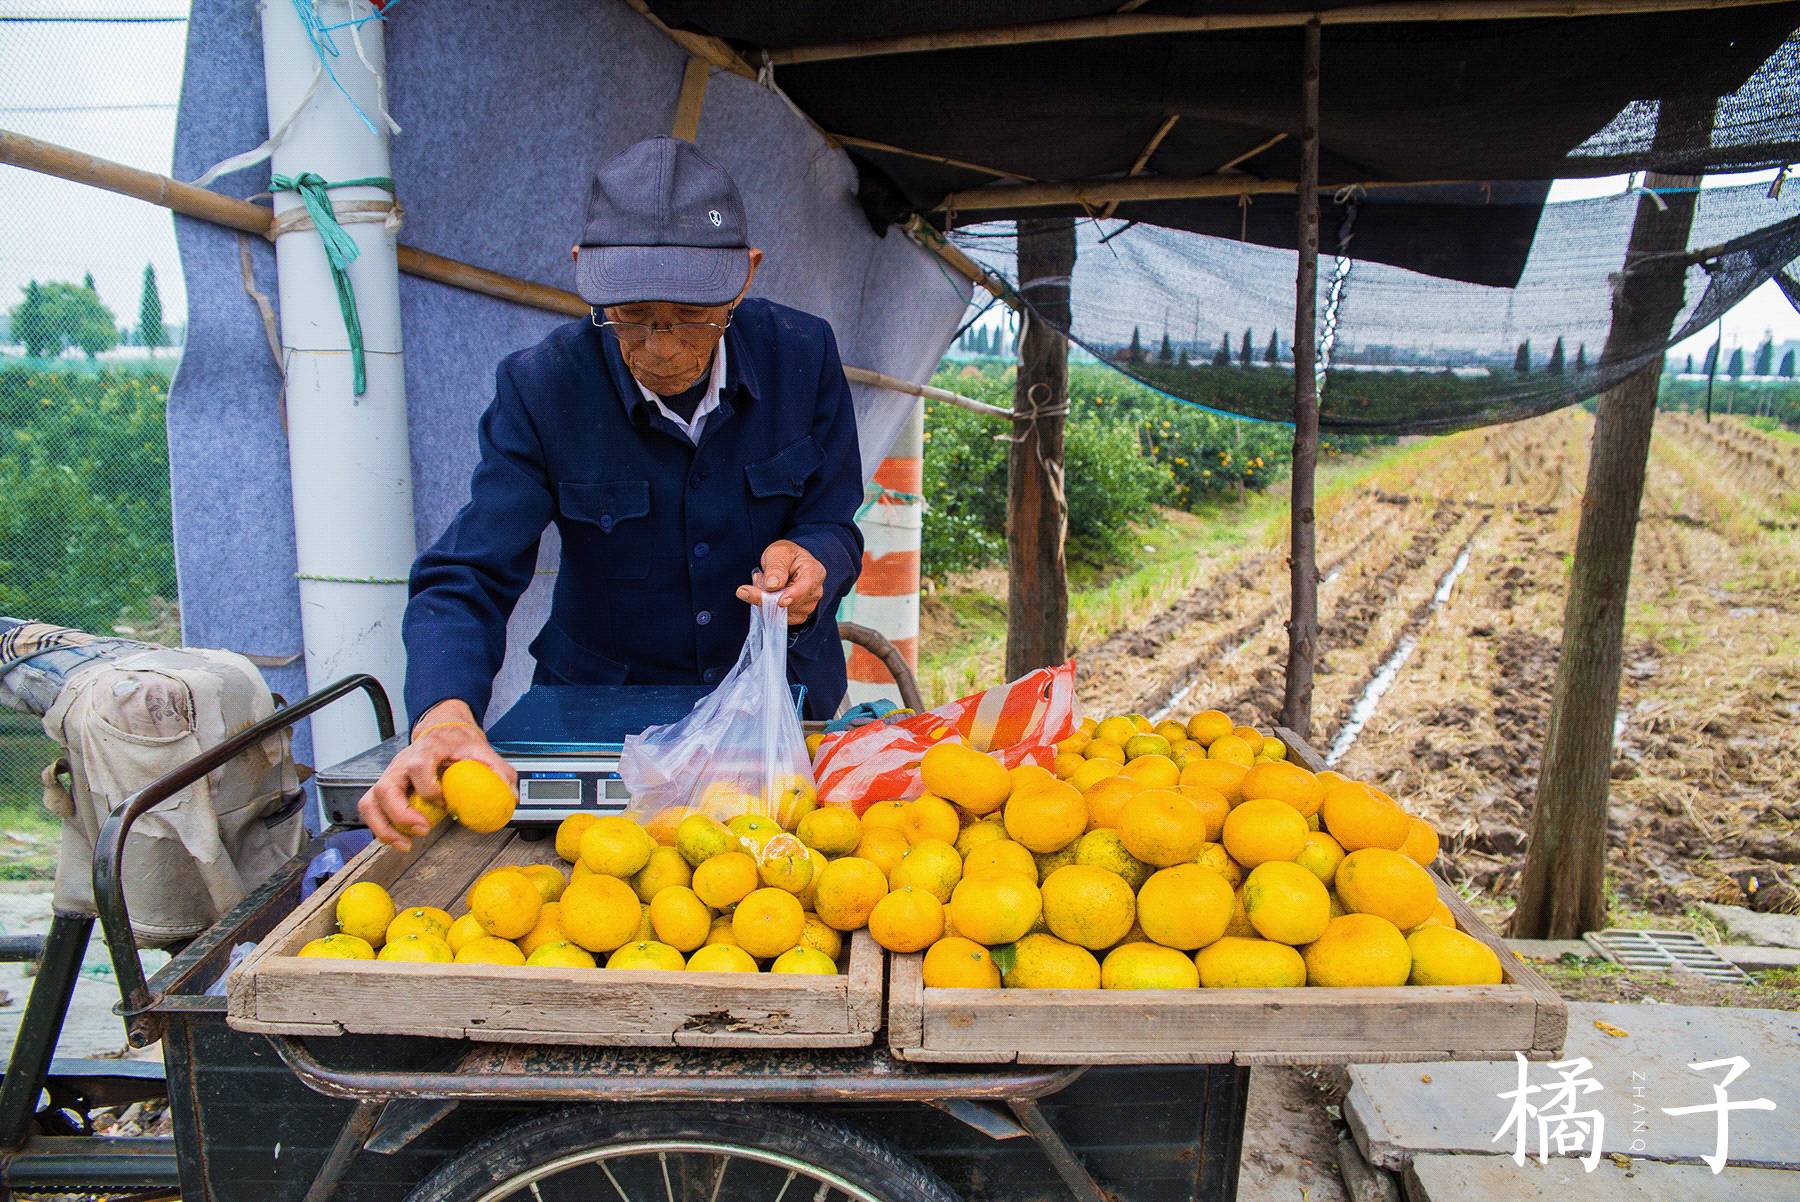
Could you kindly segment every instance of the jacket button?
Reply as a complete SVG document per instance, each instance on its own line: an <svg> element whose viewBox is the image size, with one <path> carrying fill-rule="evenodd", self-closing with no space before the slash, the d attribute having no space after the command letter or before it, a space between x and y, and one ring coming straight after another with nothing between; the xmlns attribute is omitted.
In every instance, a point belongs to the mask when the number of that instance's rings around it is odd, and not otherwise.
<svg viewBox="0 0 1800 1202"><path fill-rule="evenodd" d="M720 670L716 668L709 668L704 671L702 675L703 683L712 684L717 682L720 676Z"/></svg>
<svg viewBox="0 0 1800 1202"><path fill-rule="evenodd" d="M614 521L613 516L609 515L602 515L599 521L599 525L603 531L610 531L614 525Z"/></svg>
<svg viewBox="0 0 1800 1202"><path fill-rule="evenodd" d="M697 625L704 626L710 623L712 616L710 612L703 610L696 614L695 619Z"/></svg>
<svg viewBox="0 0 1800 1202"><path fill-rule="evenodd" d="M705 558L708 554L710 549L708 544L704 542L700 542L693 548L693 553L696 558Z"/></svg>

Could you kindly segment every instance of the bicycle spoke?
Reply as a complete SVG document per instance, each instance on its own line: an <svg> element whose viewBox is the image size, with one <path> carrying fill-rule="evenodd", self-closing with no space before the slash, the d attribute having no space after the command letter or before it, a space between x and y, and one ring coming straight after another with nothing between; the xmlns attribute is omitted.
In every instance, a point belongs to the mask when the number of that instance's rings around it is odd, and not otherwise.
<svg viewBox="0 0 1800 1202"><path fill-rule="evenodd" d="M730 1157L722 1155L719 1159L719 1166L712 1187L709 1202L718 1202L723 1181L730 1163Z"/></svg>
<svg viewBox="0 0 1800 1202"><path fill-rule="evenodd" d="M535 1202L544 1202L542 1194L536 1182L531 1182L529 1189Z"/></svg>
<svg viewBox="0 0 1800 1202"><path fill-rule="evenodd" d="M783 1184L774 1201L775 1202L781 1202L787 1191L798 1175L797 1170L790 1170Z"/></svg>
<svg viewBox="0 0 1800 1202"><path fill-rule="evenodd" d="M660 1163L662 1176L665 1187L667 1202L676 1202L671 1180L666 1153L658 1152L658 1158Z"/></svg>
<svg viewBox="0 0 1800 1202"><path fill-rule="evenodd" d="M625 1192L610 1167L604 1159L597 1162L600 1168L614 1188L622 1202L632 1202Z"/></svg>
<svg viewBox="0 0 1800 1202"><path fill-rule="evenodd" d="M819 1186L813 1197L812 1202L824 1202L830 1191L830 1183L822 1181Z"/></svg>

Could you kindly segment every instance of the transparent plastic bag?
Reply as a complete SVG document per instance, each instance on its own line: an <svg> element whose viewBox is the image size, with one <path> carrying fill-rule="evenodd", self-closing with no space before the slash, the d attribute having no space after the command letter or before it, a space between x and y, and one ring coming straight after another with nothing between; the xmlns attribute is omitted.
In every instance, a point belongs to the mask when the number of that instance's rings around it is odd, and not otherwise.
<svg viewBox="0 0 1800 1202"><path fill-rule="evenodd" d="M671 724L651 727L625 739L619 770L637 816L657 830L697 811L725 823L742 815L772 818L790 831L804 813L815 807L817 794L787 672L787 611L767 594L752 612L749 632L738 661L714 691L701 700L685 717Z"/></svg>

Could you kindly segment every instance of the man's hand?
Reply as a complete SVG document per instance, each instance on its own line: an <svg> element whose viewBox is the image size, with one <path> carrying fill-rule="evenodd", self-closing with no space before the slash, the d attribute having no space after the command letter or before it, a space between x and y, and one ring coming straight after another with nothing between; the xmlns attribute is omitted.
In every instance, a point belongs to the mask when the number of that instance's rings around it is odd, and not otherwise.
<svg viewBox="0 0 1800 1202"><path fill-rule="evenodd" d="M798 544L788 540L778 540L767 548L761 556L761 572L758 580L737 590L736 597L750 605L758 605L764 594L778 595L780 605L788 610L790 625L797 625L809 619L822 599L827 573L820 561Z"/></svg>
<svg viewBox="0 0 1800 1202"><path fill-rule="evenodd" d="M403 852L411 849L409 835L422 836L431 829L426 817L410 804L409 795L415 793L424 800L443 805L439 776L443 767L458 759L475 759L489 766L516 789L517 772L493 750L466 703L451 699L432 708L415 724L416 738L396 755L375 785L358 800L358 813L376 839Z"/></svg>

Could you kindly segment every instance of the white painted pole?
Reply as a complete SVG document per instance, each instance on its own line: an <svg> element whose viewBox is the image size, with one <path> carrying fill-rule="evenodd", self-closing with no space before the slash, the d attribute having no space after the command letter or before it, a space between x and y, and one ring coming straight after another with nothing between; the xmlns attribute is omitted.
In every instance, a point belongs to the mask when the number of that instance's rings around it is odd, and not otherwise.
<svg viewBox="0 0 1800 1202"><path fill-rule="evenodd" d="M918 659L920 563L923 507L920 501L901 499L922 494L923 404L917 402L875 475L874 485L886 489L858 522L865 541L862 573L857 585L840 608L840 618L865 625L888 637L916 671ZM883 697L899 702L899 693L886 666L862 648L848 645L848 703L853 705Z"/></svg>
<svg viewBox="0 0 1800 1202"><path fill-rule="evenodd" d="M381 680L404 724L401 625L408 573L415 554L411 474L399 309L396 234L381 221L353 221L342 225L361 253L348 267L365 346L366 389L355 396L349 340L321 237L309 223L279 235L276 243L297 569L308 686L313 690L351 673L369 672ZM356 51L349 28L333 31L342 53L331 61L337 78L376 125L373 133L329 78L321 80L299 113L319 62L291 0L261 0L269 128L293 119L271 158L272 174L316 173L328 181L391 175L388 137L378 104L378 81ZM367 707L339 704L312 718L315 763L329 766L373 744L378 737ZM326 25L372 14L367 0L306 0ZM385 72L383 22L370 20L355 32L374 71ZM384 189L364 186L328 190L332 203L393 199ZM274 194L276 217L305 206L297 192Z"/></svg>

